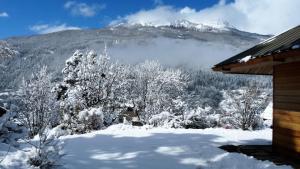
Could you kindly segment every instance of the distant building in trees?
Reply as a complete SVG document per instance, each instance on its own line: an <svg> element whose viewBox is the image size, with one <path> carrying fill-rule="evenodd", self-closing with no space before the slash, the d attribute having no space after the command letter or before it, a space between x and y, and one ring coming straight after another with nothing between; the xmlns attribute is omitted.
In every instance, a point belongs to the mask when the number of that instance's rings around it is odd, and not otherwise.
<svg viewBox="0 0 300 169"><path fill-rule="evenodd" d="M131 107L127 107L127 109L126 110L121 112L119 116L119 122L124 123L124 119L125 120L132 123L132 125L137 126L141 126L143 125L138 114L137 110Z"/></svg>

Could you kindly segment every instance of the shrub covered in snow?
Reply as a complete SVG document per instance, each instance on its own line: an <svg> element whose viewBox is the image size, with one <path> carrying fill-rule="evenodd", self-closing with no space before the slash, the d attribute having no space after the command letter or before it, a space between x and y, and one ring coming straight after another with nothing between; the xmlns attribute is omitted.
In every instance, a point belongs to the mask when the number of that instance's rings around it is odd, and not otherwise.
<svg viewBox="0 0 300 169"><path fill-rule="evenodd" d="M174 115L172 115L168 112L165 111L158 114L154 115L153 115L149 121L149 125L150 124L156 127L159 126L163 126L168 125L168 124L174 117Z"/></svg>
<svg viewBox="0 0 300 169"><path fill-rule="evenodd" d="M41 134L34 139L31 144L32 146L29 159L28 161L29 165L40 168L41 169L47 169L56 168L62 165L60 160L63 155L64 155L62 151L62 146L60 142L54 137L50 135L45 130L45 133Z"/></svg>
<svg viewBox="0 0 300 169"><path fill-rule="evenodd" d="M198 107L197 109L191 110L184 113L183 126L186 128L198 128L203 129L205 128L216 127L218 123L218 117L212 109L213 108L209 107L204 108Z"/></svg>
<svg viewBox="0 0 300 169"><path fill-rule="evenodd" d="M81 127L82 132L86 132L87 131L101 129L104 125L104 116L103 112L101 108L93 108L89 109L86 109L82 111L80 111L78 115L79 117L78 126L82 125L82 129Z"/></svg>
<svg viewBox="0 0 300 169"><path fill-rule="evenodd" d="M225 100L221 104L221 115L222 113L221 122L221 126L225 127L238 128L245 130L261 128L263 123L262 119L260 115L264 110L269 102L270 98L270 92L258 89L257 85L252 87L244 88L239 90L225 91L224 94Z"/></svg>

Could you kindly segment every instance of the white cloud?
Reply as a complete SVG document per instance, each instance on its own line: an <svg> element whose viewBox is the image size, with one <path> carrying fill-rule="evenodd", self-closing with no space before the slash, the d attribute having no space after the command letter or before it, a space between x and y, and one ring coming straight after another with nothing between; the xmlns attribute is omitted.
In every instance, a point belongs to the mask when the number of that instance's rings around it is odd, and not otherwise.
<svg viewBox="0 0 300 169"><path fill-rule="evenodd" d="M64 8L70 11L72 15L82 16L87 17L92 17L96 15L98 11L105 9L106 5L104 4L91 4L89 5L85 3L81 3L74 1L68 1L64 4Z"/></svg>
<svg viewBox="0 0 300 169"><path fill-rule="evenodd" d="M56 32L66 30L78 30L82 29L80 27L70 26L69 26L65 24L55 25L43 24L39 24L37 25L31 26L29 29L34 32L41 34L44 34Z"/></svg>
<svg viewBox="0 0 300 169"><path fill-rule="evenodd" d="M0 17L9 17L9 16L7 12L0 12Z"/></svg>
<svg viewBox="0 0 300 169"><path fill-rule="evenodd" d="M261 0L257 1L251 0L235 0L234 2L226 4L224 0L220 0L218 4L208 8L200 10L196 10L192 8L188 7L177 9L171 6L157 6L156 8L148 10L142 10L138 12L121 18L112 22L112 24L125 21L130 24L148 24L150 23L154 25L167 25L178 20L189 20L190 22L208 24L210 25L222 22L229 22L233 26L244 31L253 32L264 34L277 34L285 30L300 24L299 10L300 2L299 0Z"/></svg>

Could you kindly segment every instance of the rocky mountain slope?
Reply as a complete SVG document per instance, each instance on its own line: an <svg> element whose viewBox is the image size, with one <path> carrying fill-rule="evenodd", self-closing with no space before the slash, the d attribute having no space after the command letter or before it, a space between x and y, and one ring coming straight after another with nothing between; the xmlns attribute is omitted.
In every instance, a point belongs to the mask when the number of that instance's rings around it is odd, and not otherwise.
<svg viewBox="0 0 300 169"><path fill-rule="evenodd" d="M2 40L0 44L0 91L9 88L14 88L20 83L23 77L27 77L42 65L47 65L58 80L60 77L60 73L65 63L65 60L71 56L76 49L85 50L93 49L97 52L101 52L106 44L112 59L124 63L134 64L146 60L159 60L163 65L172 66L185 65L191 67L200 67L209 68L220 61L249 47L269 37L267 36L244 32L238 30L230 27L226 27L220 28L203 25L195 25L186 21L178 22L171 25L162 26L142 25L126 25L122 24L101 29L79 30L70 30L47 34L22 37L15 37Z"/></svg>

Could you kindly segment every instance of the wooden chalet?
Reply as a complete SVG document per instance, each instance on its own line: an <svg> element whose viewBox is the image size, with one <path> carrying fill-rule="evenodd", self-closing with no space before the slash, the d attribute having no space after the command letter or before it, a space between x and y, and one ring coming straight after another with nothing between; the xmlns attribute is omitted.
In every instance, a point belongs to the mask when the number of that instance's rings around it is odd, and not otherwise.
<svg viewBox="0 0 300 169"><path fill-rule="evenodd" d="M300 159L300 25L277 36L275 36L249 49L226 60L214 66L212 70L226 73L243 74L266 75L273 75L273 144L272 142L273 151L278 153L298 159Z"/></svg>

